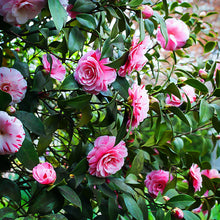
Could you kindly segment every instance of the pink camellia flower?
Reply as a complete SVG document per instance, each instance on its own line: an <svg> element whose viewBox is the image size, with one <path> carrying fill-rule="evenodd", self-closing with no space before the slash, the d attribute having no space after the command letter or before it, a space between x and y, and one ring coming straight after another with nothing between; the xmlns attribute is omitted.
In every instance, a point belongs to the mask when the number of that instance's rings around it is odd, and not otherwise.
<svg viewBox="0 0 220 220"><path fill-rule="evenodd" d="M188 102L187 97L186 97L187 95L190 101L190 103L192 103L196 101L196 97L195 90L194 88L188 85L186 85L182 87L180 91L183 101L179 99L179 98L172 94L170 95L172 96L168 95L167 96L167 97L165 101L167 105L169 105L178 107L184 102L182 101Z"/></svg>
<svg viewBox="0 0 220 220"><path fill-rule="evenodd" d="M172 210L172 211L175 217L179 219L183 219L184 218L184 214L182 210L179 208L177 207Z"/></svg>
<svg viewBox="0 0 220 220"><path fill-rule="evenodd" d="M76 18L77 15L81 13L79 12L72 11L73 5L71 4L67 6L67 11L69 15L72 19Z"/></svg>
<svg viewBox="0 0 220 220"><path fill-rule="evenodd" d="M142 13L143 19L147 19L151 17L153 14L154 13L152 8L150 6L146 5L142 5L137 8L140 9Z"/></svg>
<svg viewBox="0 0 220 220"><path fill-rule="evenodd" d="M50 70L50 64L47 59L47 55L45 54L44 53L42 61L43 63L44 68L49 75L50 72L50 76L55 79L59 81L62 81L64 78L66 73L66 69L65 68L60 61L60 60L53 55L50 55L52 59L52 64L51 73Z"/></svg>
<svg viewBox="0 0 220 220"><path fill-rule="evenodd" d="M204 215L208 214L208 210L202 210L203 206L203 204L200 205L200 206L192 210L193 213L197 213L198 214L202 211Z"/></svg>
<svg viewBox="0 0 220 220"><path fill-rule="evenodd" d="M15 104L21 102L25 95L27 88L27 83L20 72L14 68L0 67L0 90L1 90L10 94L12 98L12 102L9 104Z"/></svg>
<svg viewBox="0 0 220 220"><path fill-rule="evenodd" d="M115 69L109 67L104 65L105 64L109 63L108 57L100 60L101 56L101 52L98 50L95 51L93 50L89 52L88 52L79 60L77 68L76 68L74 76L77 82L82 85L84 90L89 93L96 94L97 94L102 91L103 92L108 90L107 86L116 80L116 73Z"/></svg>
<svg viewBox="0 0 220 220"><path fill-rule="evenodd" d="M17 152L20 148L21 147L25 137L25 133L21 121L15 117L11 116L9 116L6 112L2 111L0 111L0 155L8 154L12 154Z"/></svg>
<svg viewBox="0 0 220 220"><path fill-rule="evenodd" d="M220 178L220 172L219 174L218 170L214 169L205 169L207 170L203 170L202 169L201 174L206 176L210 179L216 178Z"/></svg>
<svg viewBox="0 0 220 220"><path fill-rule="evenodd" d="M87 158L89 165L89 173L98 177L106 177L112 174L114 174L121 169L124 164L124 158L128 155L126 146L124 141L121 141L115 146L116 137L112 136L101 136L96 139L94 143L94 147L89 153L87 157Z"/></svg>
<svg viewBox="0 0 220 220"><path fill-rule="evenodd" d="M201 174L200 169L197 164L192 164L192 165L189 171L189 174L192 179L193 182L193 186L195 190L196 193L196 191L200 191L200 190L202 186L202 178Z"/></svg>
<svg viewBox="0 0 220 220"><path fill-rule="evenodd" d="M128 58L126 62L123 66L121 66L118 72L118 75L125 78L126 72L129 76L133 70L139 71L143 68L147 61L147 57L146 59L145 54L147 51L147 47L148 37L145 37L145 39L143 41L139 42L139 38L138 38L134 36L132 41L131 48L130 47Z"/></svg>
<svg viewBox="0 0 220 220"><path fill-rule="evenodd" d="M178 20L174 18L170 18L166 20L166 24L168 35L168 42L166 46L166 42L162 34L159 26L157 30L157 40L160 44L165 50L173 51L182 48L186 43L186 42L189 38L189 30L187 26L182 20Z"/></svg>
<svg viewBox="0 0 220 220"><path fill-rule="evenodd" d="M44 163L38 164L38 165L34 167L32 171L34 179L41 184L53 184L55 182L56 178L56 173L53 167L50 163L46 162Z"/></svg>
<svg viewBox="0 0 220 220"><path fill-rule="evenodd" d="M131 102L131 106L133 107L133 111L132 124L131 123L132 129L136 127L137 128L140 122L141 122L147 117L147 113L149 110L149 97L145 89L145 86L143 85L140 86L135 83L134 85L133 83L133 88L131 89L130 87L128 90L129 96L128 101ZM129 128L130 122L130 120L129 119L127 124Z"/></svg>
<svg viewBox="0 0 220 220"><path fill-rule="evenodd" d="M162 194L168 182L168 181L173 179L172 175L170 175L168 171L160 170L154 170L147 175L144 184L145 182L145 185L148 189L149 194L154 198L156 198L159 192Z"/></svg>
<svg viewBox="0 0 220 220"><path fill-rule="evenodd" d="M45 6L46 2L46 0L1 0L0 3L0 15L2 15L4 17L4 21L13 25L26 23L29 19L31 19L35 17L40 13L41 9Z"/></svg>

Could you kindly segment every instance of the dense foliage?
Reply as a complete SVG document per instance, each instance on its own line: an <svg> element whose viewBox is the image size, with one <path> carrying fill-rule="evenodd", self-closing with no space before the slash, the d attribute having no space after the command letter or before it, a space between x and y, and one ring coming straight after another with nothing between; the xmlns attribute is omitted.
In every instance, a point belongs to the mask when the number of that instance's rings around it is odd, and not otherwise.
<svg viewBox="0 0 220 220"><path fill-rule="evenodd" d="M201 12L197 6L184 1L110 0L35 0L1 0L0 5L0 167L0 219L110 219L135 219L139 220L156 219L178 219L194 220L208 218L213 215L220 200L220 175L213 165L220 154L220 66L218 62L219 48L217 40L218 35L207 20L208 16L213 16L216 12Z"/></svg>

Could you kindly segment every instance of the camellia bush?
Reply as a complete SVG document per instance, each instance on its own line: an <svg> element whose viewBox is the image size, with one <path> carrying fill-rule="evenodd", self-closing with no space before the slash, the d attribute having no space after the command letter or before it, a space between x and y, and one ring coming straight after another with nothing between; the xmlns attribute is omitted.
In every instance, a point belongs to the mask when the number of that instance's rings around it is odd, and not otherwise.
<svg viewBox="0 0 220 220"><path fill-rule="evenodd" d="M215 12L200 11L198 6L184 1L148 0L0 0L0 7L0 188L0 218L25 220L34 219L52 219L141 220L153 219L164 220L179 219L194 220L214 218L219 219L218 203L220 199L220 174L216 166L216 160L220 155L220 63L218 59L219 49L217 40L218 34L207 20L211 16L215 16Z"/></svg>

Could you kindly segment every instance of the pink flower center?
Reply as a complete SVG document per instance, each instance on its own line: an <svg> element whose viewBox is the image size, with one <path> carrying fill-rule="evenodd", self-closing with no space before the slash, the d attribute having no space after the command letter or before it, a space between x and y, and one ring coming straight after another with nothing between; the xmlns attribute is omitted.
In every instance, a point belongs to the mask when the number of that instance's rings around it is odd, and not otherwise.
<svg viewBox="0 0 220 220"><path fill-rule="evenodd" d="M10 84L8 83L3 83L1 87L1 90L5 92L9 92L10 90Z"/></svg>

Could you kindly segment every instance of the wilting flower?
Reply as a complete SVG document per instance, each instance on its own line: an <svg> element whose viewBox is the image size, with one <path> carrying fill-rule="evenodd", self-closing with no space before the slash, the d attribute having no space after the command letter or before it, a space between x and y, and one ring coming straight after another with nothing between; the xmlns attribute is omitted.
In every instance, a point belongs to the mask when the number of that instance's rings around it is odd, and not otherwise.
<svg viewBox="0 0 220 220"><path fill-rule="evenodd" d="M193 186L195 190L196 193L196 191L200 191L200 190L202 186L202 178L201 174L200 169L197 164L192 164L192 165L189 171L189 174L192 179L193 182Z"/></svg>
<svg viewBox="0 0 220 220"><path fill-rule="evenodd" d="M106 177L112 174L114 174L121 169L124 164L124 158L128 155L127 153L127 149L124 141L121 141L115 146L116 137L112 136L101 136L96 139L94 143L94 147L89 153L87 157L87 159L89 163L89 173L98 177Z"/></svg>
<svg viewBox="0 0 220 220"><path fill-rule="evenodd" d="M147 51L147 44L149 39L146 36L145 39L143 41L139 42L139 38L138 38L134 36L132 42L131 49L130 47L128 58L126 62L123 66L121 66L118 72L118 75L125 78L126 72L129 76L133 70L135 70L139 71L143 68L147 61L147 57L146 59L145 54Z"/></svg>
<svg viewBox="0 0 220 220"><path fill-rule="evenodd" d="M151 17L153 14L154 13L152 8L150 6L146 5L142 5L137 8L140 9L142 13L143 19L147 19Z"/></svg>
<svg viewBox="0 0 220 220"><path fill-rule="evenodd" d="M41 184L53 184L55 182L56 178L56 173L53 167L50 163L46 162L44 163L38 164L38 165L34 167L32 171L34 179Z"/></svg>
<svg viewBox="0 0 220 220"><path fill-rule="evenodd" d="M53 55L50 55L52 59L52 64L51 73L50 70L50 64L47 59L47 55L45 54L44 53L42 61L43 63L44 68L49 75L50 72L50 76L55 79L59 81L62 81L64 78L66 73L66 69L65 68L60 61L60 60Z"/></svg>
<svg viewBox="0 0 220 220"><path fill-rule="evenodd" d="M115 69L109 67L104 65L105 64L109 63L109 59L105 58L100 60L101 56L101 52L98 50L95 51L93 50L89 52L88 52L79 60L77 68L76 68L74 76L77 82L82 85L84 90L89 93L96 94L100 92L102 92L107 91L108 87L108 85L115 81L116 77L116 73Z"/></svg>
<svg viewBox="0 0 220 220"><path fill-rule="evenodd" d="M184 214L182 210L181 209L176 207L176 209L175 207L172 211L175 217L179 219L183 219L184 218Z"/></svg>
<svg viewBox="0 0 220 220"><path fill-rule="evenodd" d="M12 98L12 102L9 104L15 104L21 102L25 95L27 87L27 83L20 72L14 68L0 67L0 90L1 90L10 94Z"/></svg>
<svg viewBox="0 0 220 220"><path fill-rule="evenodd" d="M136 84L133 84L133 87L128 89L129 96L128 100L133 108L132 127L132 129L136 127L138 127L139 123L143 121L147 116L147 113L149 109L149 97L145 89L145 86L143 85L140 86ZM128 121L128 126L129 128L131 118Z"/></svg>
<svg viewBox="0 0 220 220"><path fill-rule="evenodd" d="M168 171L160 170L155 170L151 172L146 176L145 183L145 185L148 189L149 194L154 198L156 198L159 192L162 194L168 182L168 181L173 179L172 175L170 175Z"/></svg>
<svg viewBox="0 0 220 220"><path fill-rule="evenodd" d="M162 34L159 26L157 30L157 40L160 44L165 50L173 51L182 48L186 43L186 42L189 38L189 30L187 26L182 20L178 20L174 18L170 18L166 20L166 24L168 35L168 41L167 46L165 39Z"/></svg>
<svg viewBox="0 0 220 220"><path fill-rule="evenodd" d="M2 15L4 17L4 21L13 25L26 23L29 19L31 19L35 17L40 13L41 9L45 6L46 2L46 0L1 0L0 3L0 15Z"/></svg>
<svg viewBox="0 0 220 220"><path fill-rule="evenodd" d="M219 174L218 170L214 169L205 169L207 170L203 170L202 169L201 174L206 176L210 179L216 178L220 178L220 172Z"/></svg>
<svg viewBox="0 0 220 220"><path fill-rule="evenodd" d="M0 153L1 155L8 154L12 154L17 152L20 148L21 147L25 137L25 133L21 121L15 117L11 116L10 116L5 112L4 111L0 111Z"/></svg>

